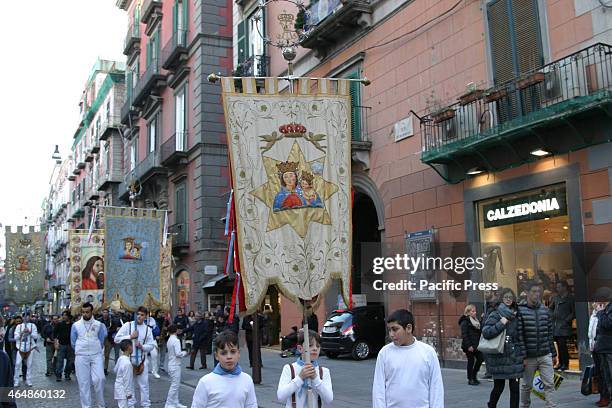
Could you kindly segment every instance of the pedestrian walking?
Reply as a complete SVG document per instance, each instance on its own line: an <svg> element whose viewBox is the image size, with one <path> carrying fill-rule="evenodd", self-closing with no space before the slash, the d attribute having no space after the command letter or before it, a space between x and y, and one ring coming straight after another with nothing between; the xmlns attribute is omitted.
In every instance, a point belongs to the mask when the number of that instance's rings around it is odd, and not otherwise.
<svg viewBox="0 0 612 408"><path fill-rule="evenodd" d="M215 348L216 358L219 362L213 371L200 379L197 386L193 397L192 408L258 408L257 401L253 382L251 377L242 371L239 363L240 355L238 336L232 330L225 330L216 337Z"/></svg>
<svg viewBox="0 0 612 408"><path fill-rule="evenodd" d="M404 309L400 309L393 312L386 320L388 332L392 342L383 347L379 353L377 359L372 390L373 408L410 408L419 407L444 408L444 390L440 367L436 352L433 347L419 341L414 337L415 323L412 313Z"/></svg>
<svg viewBox="0 0 612 408"><path fill-rule="evenodd" d="M509 287L501 292L501 301L493 311L489 313L482 326L482 336L486 339L492 339L502 334L505 329L504 351L500 354L486 354L485 358L495 384L489 398L488 407L495 408L504 390L506 380L508 381L510 394L510 408L518 408L520 395L519 383L524 371L523 363L525 356L522 334L519 325L518 307L516 301L516 295Z"/></svg>
<svg viewBox="0 0 612 408"><path fill-rule="evenodd" d="M589 337L589 348L591 352L594 364L594 370L595 376L599 385L599 393L600 397L596 404L599 407L607 407L610 401L608 389L605 385L605 380L603 370L602 354L595 351L598 321L598 313L605 308L605 303L596 302L592 304L592 313L589 320L588 339Z"/></svg>
<svg viewBox="0 0 612 408"><path fill-rule="evenodd" d="M242 324L242 328L245 332L245 337L246 341L250 367L253 367L254 344L253 331L253 321L255 316L258 316L259 330L259 337L258 346L261 346L263 339L263 317L260 313L256 313L252 315L248 315L243 318ZM259 364L261 368L263 366L261 358L261 353L259 353Z"/></svg>
<svg viewBox="0 0 612 408"><path fill-rule="evenodd" d="M542 287L538 282L531 282L527 287L527 299L519 304L519 329L522 333L526 355L524 362L525 369L521 391L521 408L528 408L531 403L531 390L535 371L539 370L543 386L543 391L545 398L545 406L549 408L556 407L554 392L554 366L556 362L556 352L553 341L553 327L552 316L548 308L541 303Z"/></svg>
<svg viewBox="0 0 612 408"><path fill-rule="evenodd" d="M131 399L133 398L133 367L130 361L130 356L132 353L132 342L129 340L122 340L119 345L121 351L121 355L115 365L115 370L116 376L114 390L114 398L117 402L118 408L127 408Z"/></svg>
<svg viewBox="0 0 612 408"><path fill-rule="evenodd" d="M608 398L612 397L612 302L608 302L604 308L597 312L597 317L598 321L597 326L597 334L594 347L594 351L598 354L602 373L604 380L599 386L600 390L607 389L607 394ZM603 406L604 401L602 401L597 406ZM612 403L610 405L612 408Z"/></svg>
<svg viewBox="0 0 612 408"><path fill-rule="evenodd" d="M112 330L113 326L111 317L108 310L104 309L102 312L102 315L99 320L105 327L107 332L107 335L104 341L104 374L108 376L108 369L110 357L110 352L114 345L111 341L110 334Z"/></svg>
<svg viewBox="0 0 612 408"><path fill-rule="evenodd" d="M25 362L26 368L26 373L25 382L27 386L32 387L32 360L33 356L32 352L37 348L36 342L38 339L38 331L36 325L29 321L29 315L26 315L24 322L19 324L15 327L14 334L17 349L16 360L14 371L14 385L15 387L19 386L19 374L21 371L23 362Z"/></svg>
<svg viewBox="0 0 612 408"><path fill-rule="evenodd" d="M56 352L55 345L54 327L56 326L59 321L59 317L55 314L50 321L49 321L43 326L42 335L44 342L46 354L46 371L45 376L49 377L55 373L54 360L54 356Z"/></svg>
<svg viewBox="0 0 612 408"><path fill-rule="evenodd" d="M104 387L105 381L103 361L103 354L104 342L107 336L106 326L93 318L93 305L87 301L81 307L81 318L72 325L70 336L72 346L75 353L75 373L79 388L80 401L83 408L88 408L93 407L92 403L91 388L93 386L96 400L99 407L105 407L104 396Z"/></svg>
<svg viewBox="0 0 612 408"><path fill-rule="evenodd" d="M191 334L193 343L191 351L190 364L187 368L193 370L194 368L195 361L198 351L200 354L200 369L207 369L206 350L206 343L210 341L208 337L208 326L209 322L203 319L202 313L198 311L195 315L195 322L182 332Z"/></svg>
<svg viewBox="0 0 612 408"><path fill-rule="evenodd" d="M72 324L72 317L69 311L64 311L62 314L62 320L54 327L55 347L57 351L55 365L56 382L62 382L62 370L64 373L65 380L71 380L71 367L74 361L74 355L70 339Z"/></svg>
<svg viewBox="0 0 612 408"><path fill-rule="evenodd" d="M135 378L134 379L135 384L138 388L140 395L140 403L143 408L148 408L151 404L149 396L148 365L146 361L146 354L152 350L154 346L154 340L151 328L144 322L148 314L148 308L141 306L137 309L136 320L124 323L115 337L115 343L119 343L123 340L131 340L133 347L132 353L130 359L134 369ZM134 397L129 402L130 407L134 407L136 403L135 392Z"/></svg>
<svg viewBox="0 0 612 408"><path fill-rule="evenodd" d="M167 342L168 368L168 373L171 381L165 406L165 408L185 408L187 407L179 402L179 390L181 375L181 359L188 354L181 350L180 342L176 336L177 330L177 326L173 324L166 329L169 334L169 338Z"/></svg>
<svg viewBox="0 0 612 408"><path fill-rule="evenodd" d="M176 336L180 339L182 349L185 349L185 345L183 344L183 340L184 336L181 332L189 327L189 321L187 317L184 313L184 309L182 308L178 308L177 313L177 317L176 315L173 321L173 322L177 327L178 331L178 335Z"/></svg>
<svg viewBox="0 0 612 408"><path fill-rule="evenodd" d="M481 334L481 323L477 316L477 311L475 306L469 303L464 310L464 314L460 318L458 323L459 323L461 329L462 341L461 347L467 358L467 376L469 385L479 385L480 383L477 378L478 373L483 360L483 354L477 349Z"/></svg>
<svg viewBox="0 0 612 408"><path fill-rule="evenodd" d="M146 323L151 330L152 335L154 340L152 349L147 355L148 365L151 370L151 374L158 379L160 378L159 371L159 352L157 340L161 333L161 329L158 325L156 320L152 315L147 315Z"/></svg>
<svg viewBox="0 0 612 408"><path fill-rule="evenodd" d="M557 295L552 298L550 305L550 311L552 312L553 324L553 332L554 340L558 347L559 359L559 364L554 369L564 371L569 368L569 353L567 343L572 334L572 323L575 317L575 302L574 298L569 292L569 286L567 281L563 280L556 283Z"/></svg>
<svg viewBox="0 0 612 408"><path fill-rule="evenodd" d="M13 368L11 363L8 354L1 350L0 351L0 389L8 390L13 385L11 382L13 378ZM17 408L14 398L2 398L0 401L0 408ZM3 395L3 397L8 397L7 395Z"/></svg>
<svg viewBox="0 0 612 408"><path fill-rule="evenodd" d="M306 353L310 354L310 363L305 363L300 356L295 363L284 365L277 389L277 398L280 403L285 403L285 408L300 407L315 408L316 407L325 407L332 403L333 399L333 390L330 370L320 365L318 360L320 352L320 337L318 333L309 329L309 350L304 349L304 333L302 330L298 336L298 349L302 357ZM311 406L307 407L307 391L312 388Z"/></svg>

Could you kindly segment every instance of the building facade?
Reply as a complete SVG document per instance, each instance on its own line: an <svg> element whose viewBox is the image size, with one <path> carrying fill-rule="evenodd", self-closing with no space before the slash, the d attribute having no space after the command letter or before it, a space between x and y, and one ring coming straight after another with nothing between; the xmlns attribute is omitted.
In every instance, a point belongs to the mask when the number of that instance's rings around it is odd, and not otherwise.
<svg viewBox="0 0 612 408"><path fill-rule="evenodd" d="M128 13L129 24L124 45L124 53L127 57L126 74L126 99L121 109L120 119L124 137L124 177L118 189L118 197L124 205L168 210L175 264L173 308L180 306L188 310L213 308L216 304L229 304L232 284L222 272L227 242L224 236L224 217L229 188L224 120L219 87L206 81L212 72L226 74L232 69L232 41L231 2L223 1L204 2L189 0L159 1L118 0L115 5Z"/></svg>
<svg viewBox="0 0 612 408"><path fill-rule="evenodd" d="M485 293L442 291L433 296L426 293L389 292L380 298L370 297L371 266L361 261L362 242L381 242L381 248L405 250L416 235L430 233L433 248L458 248L441 243L467 243L490 261L484 274L470 274L471 279L494 281L524 296L524 282L538 279L546 284L545 302L555 293L555 282L566 281L577 296L590 290L583 265L567 244L607 242L612 229L610 115L611 66L612 16L599 1L514 0L403 2L390 1L310 2L306 24L312 27L295 61L294 72L297 76L358 78L366 76L373 82L367 88L355 84L351 91L352 100L353 178L355 194L353 223L354 255L353 291L367 295L368 303L383 302L387 312L408 306L416 316L416 333L434 345L443 361L449 365L464 358L457 321L467 303L476 303L482 311ZM237 2L234 11L234 66L252 67L251 59L269 61L269 75L286 75L286 65L279 51L264 47L260 33L272 39L282 30L276 21L285 8L278 1L270 4L263 19L253 18L257 11L256 2ZM578 299L570 348L574 370L588 359L587 329L589 312L586 295ZM535 210L525 217L495 216L505 207L556 199L559 209ZM286 333L299 317L288 301L281 301L282 331ZM333 287L319 316L338 306ZM441 278L462 280L456 273L448 273Z"/></svg>

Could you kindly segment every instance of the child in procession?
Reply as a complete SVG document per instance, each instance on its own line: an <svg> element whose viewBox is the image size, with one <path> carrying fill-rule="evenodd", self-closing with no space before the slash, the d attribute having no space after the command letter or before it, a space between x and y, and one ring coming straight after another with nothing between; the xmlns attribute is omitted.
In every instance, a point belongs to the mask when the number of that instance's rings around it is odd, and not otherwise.
<svg viewBox="0 0 612 408"><path fill-rule="evenodd" d="M373 408L412 408L419 407L444 408L444 390L440 367L437 354L434 348L414 338L415 322L412 313L404 309L399 309L392 313L386 320L388 332L392 342L383 347L379 353L377 358L372 391L373 395Z"/></svg>
<svg viewBox="0 0 612 408"><path fill-rule="evenodd" d="M133 367L130 360L130 356L132 353L132 342L129 340L122 340L119 346L121 351L121 355L118 360L115 366L116 379L115 380L114 397L119 408L128 408L128 400L132 399L133 391Z"/></svg>
<svg viewBox="0 0 612 408"><path fill-rule="evenodd" d="M253 381L249 375L243 372L239 364L240 354L237 334L229 330L225 330L215 338L215 358L219 362L212 372L202 377L196 386L191 408L258 408Z"/></svg>
<svg viewBox="0 0 612 408"><path fill-rule="evenodd" d="M309 330L309 350L305 350L304 345L304 332L300 331L298 335L298 343L297 348L302 357L308 352L310 353L310 363L305 363L301 357L295 362L284 366L279 382L277 392L278 401L285 404L285 408L300 407L309 407L307 408L325 407L333 401L333 394L330 370L319 365L318 359L320 352L320 335L313 330ZM309 388L312 390L310 406L307 406L307 396Z"/></svg>
<svg viewBox="0 0 612 408"><path fill-rule="evenodd" d="M177 332L177 326L173 324L166 329L169 335L167 343L168 371L171 381L165 406L165 408L187 408L186 405L180 404L179 399L179 390L181 375L181 358L187 355L187 351L181 351L181 344L176 334Z"/></svg>

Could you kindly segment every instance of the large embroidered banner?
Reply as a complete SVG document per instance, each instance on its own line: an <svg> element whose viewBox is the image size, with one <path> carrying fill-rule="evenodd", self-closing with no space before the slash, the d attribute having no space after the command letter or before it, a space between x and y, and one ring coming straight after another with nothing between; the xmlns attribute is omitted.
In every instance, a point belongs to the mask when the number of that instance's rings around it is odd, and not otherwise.
<svg viewBox="0 0 612 408"><path fill-rule="evenodd" d="M262 300L269 284L276 284L285 296L298 304L300 299L313 301L315 306L332 279L341 279L342 295L348 303L350 281L352 225L351 218L351 142L349 81L338 81L301 79L295 83L298 89L293 95L279 93L278 78L265 78L265 87L258 91L254 78L242 78L242 91L236 91L233 78L222 78L224 104L233 183L240 266L244 287L247 312L253 312Z"/></svg>
<svg viewBox="0 0 612 408"><path fill-rule="evenodd" d="M93 230L91 236L88 230L69 230L69 237L70 271L71 306L72 313L80 312L80 308L83 303L88 302L93 304L96 311L104 304L105 269L104 258L104 230Z"/></svg>
<svg viewBox="0 0 612 408"><path fill-rule="evenodd" d="M107 207L103 208L105 229L105 259L107 272L104 290L105 306L114 301L118 301L122 309L134 312L139 306L144 305L151 309L159 309L168 310L170 306L171 254L171 242L170 238L163 247L162 235L165 212L160 210Z"/></svg>
<svg viewBox="0 0 612 408"><path fill-rule="evenodd" d="M26 232L21 226L17 226L17 233L12 233L10 225L5 228L6 254L5 267L6 271L5 284L5 301L14 303L19 306L32 304L37 300L45 299L45 292L44 288L45 274L44 232L30 230Z"/></svg>

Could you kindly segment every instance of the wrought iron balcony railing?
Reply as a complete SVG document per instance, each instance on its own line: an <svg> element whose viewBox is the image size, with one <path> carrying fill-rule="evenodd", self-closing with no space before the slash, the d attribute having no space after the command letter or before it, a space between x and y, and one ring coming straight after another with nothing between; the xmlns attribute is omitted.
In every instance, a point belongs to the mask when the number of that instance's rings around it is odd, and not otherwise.
<svg viewBox="0 0 612 408"><path fill-rule="evenodd" d="M256 55L254 56L248 57L245 61L241 63L241 72L242 76L249 77L265 77L269 76L270 57L263 55Z"/></svg>
<svg viewBox="0 0 612 408"><path fill-rule="evenodd" d="M131 26L130 26L128 30L124 41L124 45L123 54L128 56L136 49L139 44L141 39L140 34L139 23L137 23Z"/></svg>
<svg viewBox="0 0 612 408"><path fill-rule="evenodd" d="M104 120L101 124L99 132L99 141L103 141L107 140L111 133L112 129L118 129L121 125L121 120L120 116L116 115L109 115L104 118Z"/></svg>
<svg viewBox="0 0 612 408"><path fill-rule="evenodd" d="M188 155L187 138L188 135L186 131L181 132L177 132L165 142L161 145L161 158L163 166L172 166L180 163L186 159Z"/></svg>
<svg viewBox="0 0 612 408"><path fill-rule="evenodd" d="M138 81L134 89L132 105L135 106L139 106L144 103L151 92L164 86L165 86L165 76L161 72L159 61L158 59L152 59L149 63L143 75L139 77Z"/></svg>
<svg viewBox="0 0 612 408"><path fill-rule="evenodd" d="M175 70L180 66L183 61L186 61L188 55L187 34L187 30L176 30L163 48L162 51L162 68L170 70Z"/></svg>

